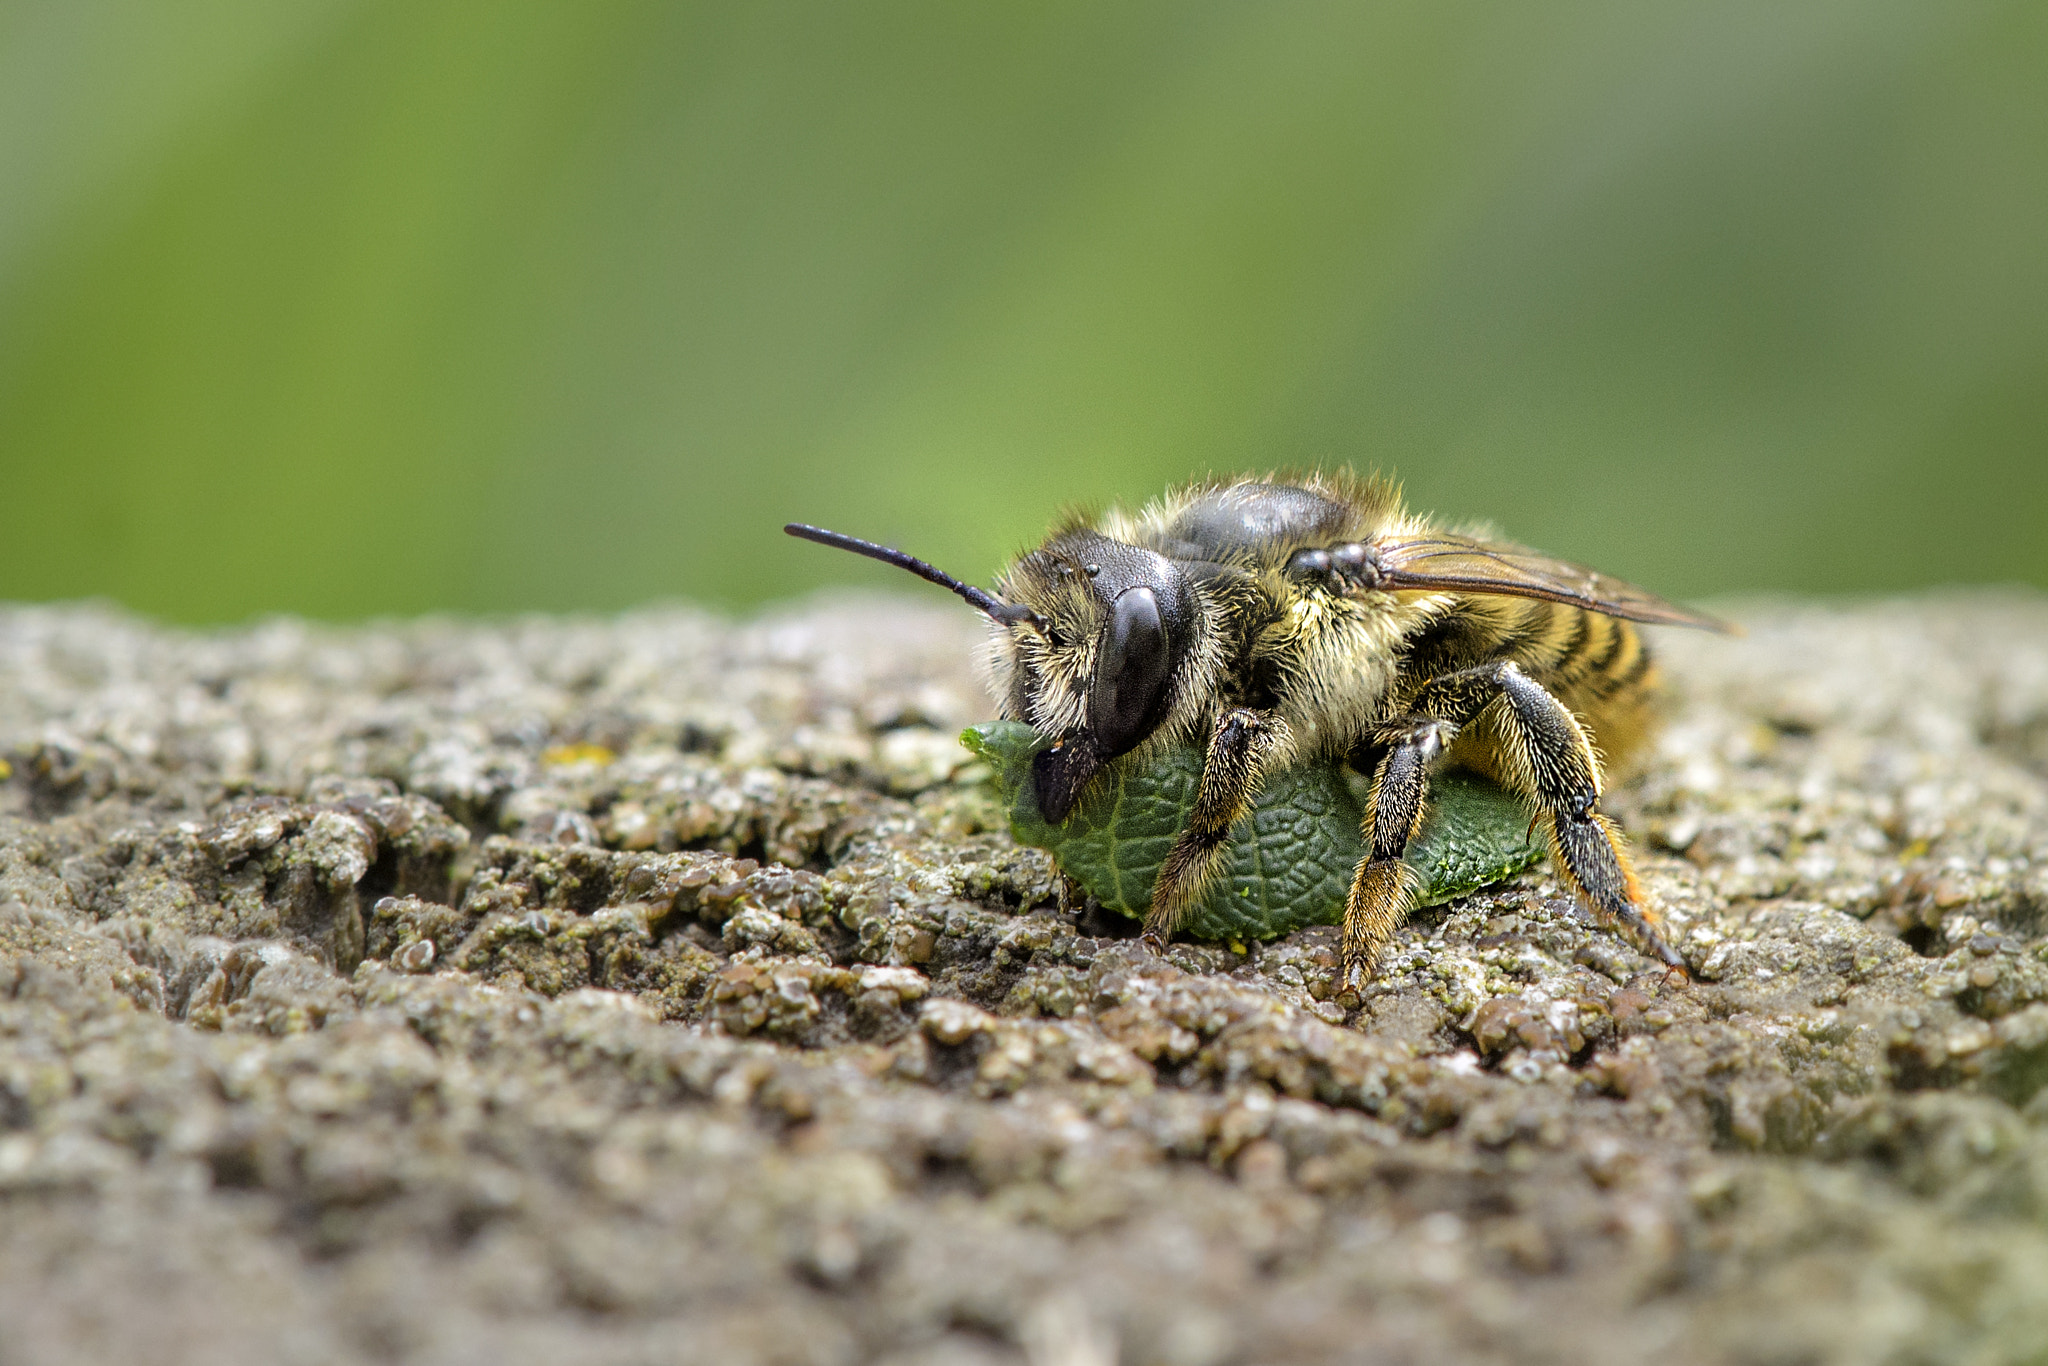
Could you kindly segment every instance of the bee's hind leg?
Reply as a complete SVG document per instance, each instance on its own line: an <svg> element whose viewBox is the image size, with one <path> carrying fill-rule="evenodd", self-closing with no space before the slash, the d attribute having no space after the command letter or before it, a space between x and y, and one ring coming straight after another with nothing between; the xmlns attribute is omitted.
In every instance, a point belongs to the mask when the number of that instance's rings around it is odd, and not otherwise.
<svg viewBox="0 0 2048 1366"><path fill-rule="evenodd" d="M1401 857L1425 814L1429 772L1457 730L1450 722L1429 718L1414 718L1398 725L1387 738L1390 745L1374 776L1363 831L1368 852L1356 868L1345 911L1338 989L1344 993L1357 993L1374 976L1381 953L1404 918L1414 896L1413 874Z"/></svg>
<svg viewBox="0 0 2048 1366"><path fill-rule="evenodd" d="M1229 837L1230 828L1250 809L1259 789L1266 760L1288 737L1288 728L1278 717L1239 707L1221 716L1212 733L1197 794L1187 821L1159 870L1141 940L1154 953L1162 953L1168 939L1194 905Z"/></svg>
<svg viewBox="0 0 2048 1366"><path fill-rule="evenodd" d="M1505 702L1504 730L1514 775L1538 803L1550 828L1556 867L1598 915L1627 932L1647 953L1683 973L1685 960L1665 941L1646 906L1623 843L1609 820L1597 810L1600 793L1599 766L1583 728L1563 704L1513 664L1499 666L1495 676Z"/></svg>

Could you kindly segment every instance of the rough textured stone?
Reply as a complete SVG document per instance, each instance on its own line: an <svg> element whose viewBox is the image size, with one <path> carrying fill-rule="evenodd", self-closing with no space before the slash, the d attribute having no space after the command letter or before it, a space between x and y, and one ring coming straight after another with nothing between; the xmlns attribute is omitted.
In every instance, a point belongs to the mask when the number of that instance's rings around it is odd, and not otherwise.
<svg viewBox="0 0 2048 1366"><path fill-rule="evenodd" d="M1490 1361L1842 1363L2035 1360L2048 1338L2048 599L1966 593L1852 607L1740 604L1745 640L1664 634L1673 718L1647 767L1610 794L1695 980L1674 984L1534 873L1416 918L1355 1010L1329 996L1334 932L1318 928L1266 946L1177 945L1154 961L1100 908L1069 904L1043 855L1015 847L954 733L987 711L968 668L976 624L944 603L844 598L737 625L683 610L581 620L171 632L92 607L0 611L0 1223L0 1362L1093 1362Z"/></svg>

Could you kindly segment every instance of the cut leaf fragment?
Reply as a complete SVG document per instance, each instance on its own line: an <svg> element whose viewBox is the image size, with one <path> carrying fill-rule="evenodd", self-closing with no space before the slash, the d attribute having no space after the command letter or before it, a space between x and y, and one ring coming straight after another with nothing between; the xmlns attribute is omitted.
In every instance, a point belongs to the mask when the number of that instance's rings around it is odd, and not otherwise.
<svg viewBox="0 0 2048 1366"><path fill-rule="evenodd" d="M1353 871L1364 853L1361 832L1366 780L1340 764L1311 764L1268 775L1254 810L1234 827L1222 863L1183 929L1202 939L1270 939L1310 924L1339 923ZM1176 747L1141 767L1114 763L1067 822L1055 826L1041 817L1030 780L1031 759L1045 744L1033 728L1017 721L997 721L968 728L961 742L990 765L1018 842L1050 851L1063 871L1106 907L1133 918L1144 917L1159 867L1181 829L1199 783L1203 754L1193 746ZM1544 856L1544 843L1531 831L1528 808L1489 780L1461 770L1446 770L1432 780L1430 813L1404 858L1418 874L1418 905L1437 904L1517 873Z"/></svg>

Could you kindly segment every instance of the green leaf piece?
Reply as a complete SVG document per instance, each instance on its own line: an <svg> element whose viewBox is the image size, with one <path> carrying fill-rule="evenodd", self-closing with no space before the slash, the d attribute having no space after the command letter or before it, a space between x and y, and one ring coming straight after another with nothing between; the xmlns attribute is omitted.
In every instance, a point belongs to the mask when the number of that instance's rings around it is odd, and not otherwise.
<svg viewBox="0 0 2048 1366"><path fill-rule="evenodd" d="M1353 870L1365 852L1360 831L1366 795L1366 780L1340 764L1311 764L1269 774L1254 810L1234 827L1223 862L1184 928L1197 937L1221 940L1269 939L1308 925L1340 922ZM1203 754L1191 745L1170 750L1143 766L1115 763L1065 824L1051 825L1040 815L1029 779L1031 760L1045 743L1032 727L1012 720L970 726L961 743L990 765L1017 841L1049 851L1062 869L1107 908L1142 919L1160 866L1184 822L1199 781ZM1544 856L1543 842L1531 833L1528 808L1490 781L1462 770L1447 770L1433 778L1429 816L1404 858L1419 874L1419 905L1438 904L1514 874Z"/></svg>

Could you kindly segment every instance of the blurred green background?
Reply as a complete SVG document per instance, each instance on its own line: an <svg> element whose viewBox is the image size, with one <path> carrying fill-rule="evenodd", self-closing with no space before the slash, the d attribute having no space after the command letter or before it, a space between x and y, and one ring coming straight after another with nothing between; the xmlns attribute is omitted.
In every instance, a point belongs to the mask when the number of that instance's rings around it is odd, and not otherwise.
<svg viewBox="0 0 2048 1366"><path fill-rule="evenodd" d="M602 609L675 596L737 605L889 572L779 535L792 517L898 542L982 578L1071 501L1140 500L1190 473L1316 461L1397 469L1415 501L1685 597L1760 588L1841 592L2048 575L2048 4L2005 2L1382 4L537 3L532 0L0 0L0 597L102 596L192 622L284 609L341 618L421 610Z"/></svg>

